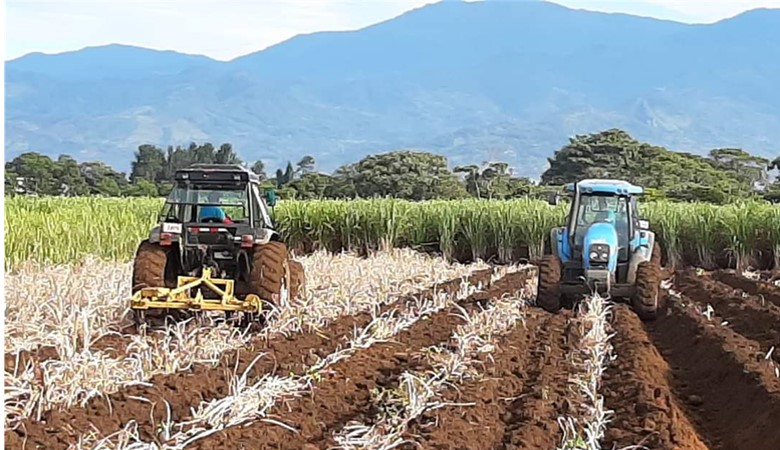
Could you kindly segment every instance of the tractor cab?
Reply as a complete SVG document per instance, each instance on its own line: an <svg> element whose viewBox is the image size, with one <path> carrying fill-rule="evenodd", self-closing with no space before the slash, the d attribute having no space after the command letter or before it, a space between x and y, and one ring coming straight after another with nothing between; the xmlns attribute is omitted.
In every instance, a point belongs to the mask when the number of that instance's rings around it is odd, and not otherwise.
<svg viewBox="0 0 780 450"><path fill-rule="evenodd" d="M632 243L636 243L636 236L643 222L638 218L637 197L643 193L643 189L625 182L608 180L585 180L578 183L569 183L564 191L572 196L571 208L567 218L566 231L568 252L562 255L564 260L578 260L586 267L590 266L591 262L595 265L604 265L614 268L616 263L623 263L627 262L633 250ZM591 247L593 240L615 240L616 254L603 251L596 252Z"/></svg>
<svg viewBox="0 0 780 450"><path fill-rule="evenodd" d="M616 297L636 297L638 275L652 269L639 269L647 261L660 265L660 257L654 233L650 231L648 221L640 219L637 198L643 194L643 188L622 180L588 179L565 185L565 193L571 197L570 207L565 226L552 229L550 236L550 255L543 256L543 263L551 273L546 275L553 280L542 280L545 284L541 289L547 291L544 300L554 308L560 303L559 294L565 298L586 294L596 291ZM551 199L551 204L557 203L557 199Z"/></svg>
<svg viewBox="0 0 780 450"><path fill-rule="evenodd" d="M234 276L243 269L248 270L246 252L255 245L273 240L276 231L267 207L275 204L273 192L262 195L258 176L239 165L195 164L190 167L175 172L173 189L167 198L159 218L159 225L152 230L150 240L163 246L176 248L180 255L180 263L184 272L207 266L223 276Z"/></svg>

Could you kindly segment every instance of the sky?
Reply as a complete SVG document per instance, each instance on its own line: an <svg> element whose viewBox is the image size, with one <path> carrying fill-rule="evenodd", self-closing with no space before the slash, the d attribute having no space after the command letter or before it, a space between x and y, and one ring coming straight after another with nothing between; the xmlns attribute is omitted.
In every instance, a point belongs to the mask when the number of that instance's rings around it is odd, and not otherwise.
<svg viewBox="0 0 780 450"><path fill-rule="evenodd" d="M115 43L204 55L220 60L227 60L262 49L302 33L358 29L399 15L411 9L436 1L432 0L201 0L96 0L82 1L60 0L6 0L6 26L5 61L33 52L56 53ZM780 8L780 0L550 0L568 7L610 12L621 12L692 23L709 23L733 16L747 10L762 7Z"/></svg>

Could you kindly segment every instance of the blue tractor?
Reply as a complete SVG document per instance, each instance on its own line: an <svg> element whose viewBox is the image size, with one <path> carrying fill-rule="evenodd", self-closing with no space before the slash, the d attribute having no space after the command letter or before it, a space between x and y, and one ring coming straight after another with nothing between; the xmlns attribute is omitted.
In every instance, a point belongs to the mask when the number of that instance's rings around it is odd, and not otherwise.
<svg viewBox="0 0 780 450"><path fill-rule="evenodd" d="M565 191L572 199L565 227L552 228L549 243L539 263L537 305L548 311L556 312L563 306L572 306L577 299L594 292L608 295L613 299L626 299L642 320L652 320L657 316L662 299L661 290L661 256L654 232L650 231L648 221L640 218L636 198L644 193L642 188L621 180L586 179L566 186ZM549 201L553 205L557 204L557 195Z"/></svg>

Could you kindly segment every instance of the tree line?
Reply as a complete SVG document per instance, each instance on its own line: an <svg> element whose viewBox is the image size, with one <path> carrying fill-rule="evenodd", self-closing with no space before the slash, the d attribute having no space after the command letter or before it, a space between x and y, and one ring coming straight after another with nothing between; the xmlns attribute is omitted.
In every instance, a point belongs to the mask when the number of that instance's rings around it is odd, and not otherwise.
<svg viewBox="0 0 780 450"><path fill-rule="evenodd" d="M584 178L622 178L645 187L652 198L723 203L746 198L761 198L780 203L780 177L773 178L773 174L780 170L780 156L772 160L752 155L739 148L715 149L705 156L670 151L664 148L637 141L624 131L615 129L572 137L568 143L548 158L550 167L543 173L539 184L525 177L515 177L509 163L496 161L450 168L444 156L424 151L402 150L368 156L356 162L342 166L330 174L317 171L315 157L307 155L295 164L291 161L269 175L262 161L244 162L229 143L216 147L209 143L163 148L142 144L135 153L129 174L118 172L102 162L78 162L68 155L61 155L55 160L36 152L23 153L5 164L6 193L46 195L165 196L171 191L173 172L196 163L238 164L248 168L259 176L266 188L275 188L281 197L298 199L392 197L412 200L453 199L469 197L503 199L527 196L543 196L564 184Z"/></svg>

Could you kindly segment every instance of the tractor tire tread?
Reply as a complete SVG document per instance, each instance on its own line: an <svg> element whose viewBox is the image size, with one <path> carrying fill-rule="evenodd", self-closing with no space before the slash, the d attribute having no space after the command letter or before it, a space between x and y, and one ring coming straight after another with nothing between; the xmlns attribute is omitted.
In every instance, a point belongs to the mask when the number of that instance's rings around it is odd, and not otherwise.
<svg viewBox="0 0 780 450"><path fill-rule="evenodd" d="M133 264L132 285L132 292L134 293L143 288L154 287L171 287L170 283L166 284L166 266L168 258L168 251L159 245L152 243L147 239L141 242L138 247L135 256Z"/></svg>
<svg viewBox="0 0 780 450"><path fill-rule="evenodd" d="M537 305L549 312L557 312L561 307L560 281L561 279L561 259L554 255L544 255L540 260L538 268Z"/></svg>
<svg viewBox="0 0 780 450"><path fill-rule="evenodd" d="M661 281L661 269L660 265L652 262L641 262L637 268L636 277L636 294L632 300L632 306L638 316L645 321L654 320L657 316L663 299L660 285Z"/></svg>
<svg viewBox="0 0 780 450"><path fill-rule="evenodd" d="M275 305L278 304L281 293L282 285L289 289L290 285L290 261L286 246L283 242L272 241L255 247L252 257L252 266L249 278L249 286L251 291L255 294L259 296L261 300L269 302Z"/></svg>

